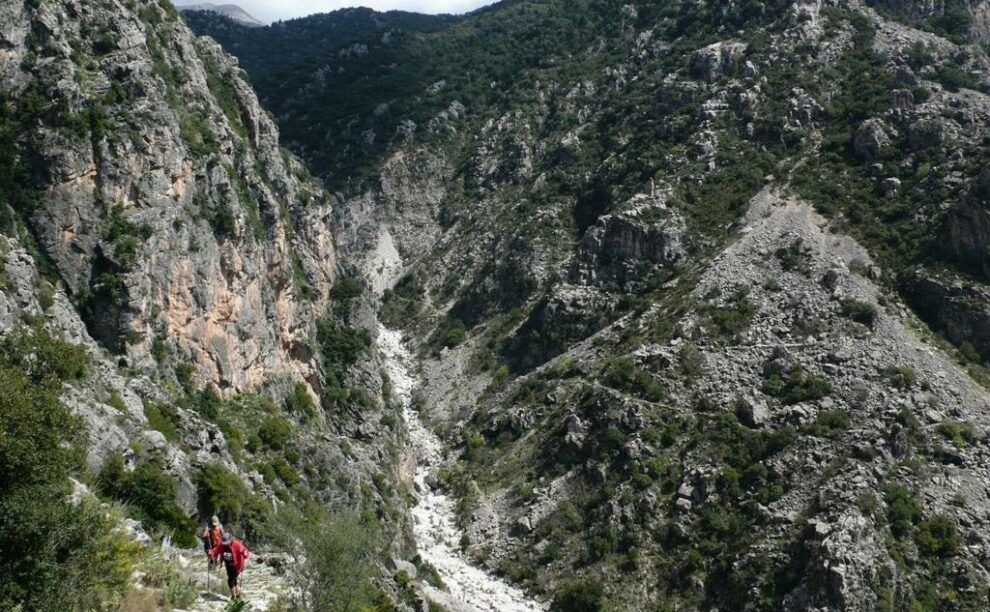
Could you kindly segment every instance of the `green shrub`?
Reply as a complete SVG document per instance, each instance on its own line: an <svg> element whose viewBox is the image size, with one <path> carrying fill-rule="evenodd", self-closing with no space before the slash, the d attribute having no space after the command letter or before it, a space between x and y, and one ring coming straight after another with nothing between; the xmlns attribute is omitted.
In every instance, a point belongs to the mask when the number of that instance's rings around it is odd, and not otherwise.
<svg viewBox="0 0 990 612"><path fill-rule="evenodd" d="M127 406L125 402L119 393L115 390L111 390L110 394L107 400L107 404L114 408L120 412L127 413Z"/></svg>
<svg viewBox="0 0 990 612"><path fill-rule="evenodd" d="M294 486L300 482L300 477L298 471L284 460L277 460L273 466L275 473L278 477L286 486L290 487Z"/></svg>
<svg viewBox="0 0 990 612"><path fill-rule="evenodd" d="M352 302L361 295L362 291L361 285L355 279L348 276L342 276L337 279L330 292L330 296L334 304L334 309L337 315L346 321L350 316L352 308Z"/></svg>
<svg viewBox="0 0 990 612"><path fill-rule="evenodd" d="M937 74L940 82L947 90L955 92L962 88L977 89L978 83L975 77L958 64L950 59L947 59L940 62L936 65Z"/></svg>
<svg viewBox="0 0 990 612"><path fill-rule="evenodd" d="M215 388L211 386L197 391L191 392L183 401L183 407L197 413L204 419L215 423L219 418L224 406L224 402Z"/></svg>
<svg viewBox="0 0 990 612"><path fill-rule="evenodd" d="M147 224L139 225L127 219L122 205L118 204L112 207L104 231L105 239L112 243L114 257L121 266L126 270L132 269L136 263L141 252L143 243L153 235L153 228Z"/></svg>
<svg viewBox="0 0 990 612"><path fill-rule="evenodd" d="M179 383L188 393L192 388L195 371L195 367L190 363L182 363L175 366L175 372L176 378Z"/></svg>
<svg viewBox="0 0 990 612"><path fill-rule="evenodd" d="M249 612L249 609L247 601L243 599L233 599L224 607L223 612Z"/></svg>
<svg viewBox="0 0 990 612"><path fill-rule="evenodd" d="M198 590L195 583L183 574L176 565L164 557L156 556L143 565L144 575L142 582L144 586L161 590L160 603L178 609L188 608L198 597Z"/></svg>
<svg viewBox="0 0 990 612"><path fill-rule="evenodd" d="M335 323L330 319L322 319L317 324L317 330L316 339L327 377L327 385L331 393L334 389L343 390L343 384L347 369L356 362L359 357L370 345L370 338L366 331L339 325Z"/></svg>
<svg viewBox="0 0 990 612"><path fill-rule="evenodd" d="M710 306L705 309L708 323L720 337L727 339L736 337L741 333L748 329L757 311L757 306L746 298L748 291L739 291L733 296L725 306Z"/></svg>
<svg viewBox="0 0 990 612"><path fill-rule="evenodd" d="M243 137L247 138L247 132L241 114L239 99L231 77L221 73L211 57L200 52L200 56L203 60L203 65L205 69L207 85L211 93L223 111L234 130Z"/></svg>
<svg viewBox="0 0 990 612"><path fill-rule="evenodd" d="M41 330L16 332L0 341L0 476L0 585L0 609L20 609L26 612L54 610L103 609L110 606L111 598L126 587L140 548L114 529L117 518L90 500L75 504L69 500L69 476L83 469L84 439L81 421L59 400L64 383L84 376L87 351L56 338Z"/></svg>
<svg viewBox="0 0 990 612"><path fill-rule="evenodd" d="M607 365L605 373L605 383L611 387L642 397L648 401L655 402L662 400L666 394L666 390L661 382L648 373L637 367L632 359L627 357L612 359Z"/></svg>
<svg viewBox="0 0 990 612"><path fill-rule="evenodd" d="M806 430L813 435L824 437L834 437L850 427L851 421L849 414L841 410L832 410L821 413L813 424Z"/></svg>
<svg viewBox="0 0 990 612"><path fill-rule="evenodd" d="M39 279L36 284L37 296L39 304L44 312L50 312L55 303L55 286L44 280ZM3 288L2 278L3 274L2 265L2 260L0 260L0 289Z"/></svg>
<svg viewBox="0 0 990 612"><path fill-rule="evenodd" d="M973 427L969 423L950 420L945 420L940 423L937 429L940 434L958 448L962 448L974 442L976 437Z"/></svg>
<svg viewBox="0 0 990 612"><path fill-rule="evenodd" d="M884 374L891 385L898 389L904 390L908 390L915 386L917 382L917 373L911 366L894 366L884 370Z"/></svg>
<svg viewBox="0 0 990 612"><path fill-rule="evenodd" d="M682 374L691 379L699 377L702 373L703 361L700 351L697 346L693 343L688 342L683 345L678 354L678 361Z"/></svg>
<svg viewBox="0 0 990 612"><path fill-rule="evenodd" d="M22 489L0 500L1 522L12 527L0 527L0 561L5 569L0 574L0 609L30 612L47 612L53 610L109 610L122 592L128 588L132 574L143 553L139 544L130 540L126 534L117 529L120 516L90 499L76 505L50 491L35 489L30 492ZM59 493L64 494L65 490L59 487Z"/></svg>
<svg viewBox="0 0 990 612"><path fill-rule="evenodd" d="M872 329L876 321L877 315L877 309L871 304L863 301L852 299L844 299L841 303L840 315L862 324Z"/></svg>
<svg viewBox="0 0 990 612"><path fill-rule="evenodd" d="M823 377L813 374L807 373L801 364L795 364L789 370L785 379L778 374L772 373L764 380L762 388L766 394L780 399L784 404L789 405L809 401L814 401L829 395L832 391L831 384Z"/></svg>
<svg viewBox="0 0 990 612"><path fill-rule="evenodd" d="M400 280L393 289L385 291L379 311L379 316L382 322L391 328L402 328L409 324L419 313L422 307L423 291L412 276L407 275Z"/></svg>
<svg viewBox="0 0 990 612"><path fill-rule="evenodd" d="M378 526L368 517L349 512L333 515L320 511L313 516L304 517L292 507L280 512L279 538L294 547L301 543L304 562L289 576L298 590L293 601L294 609L314 611L331 610L338 612L354 612L377 609L374 605L377 595L372 582L379 574L374 562L381 544Z"/></svg>
<svg viewBox="0 0 990 612"><path fill-rule="evenodd" d="M902 538L910 533L914 525L921 521L922 517L921 510L912 492L905 485L891 484L884 487L884 500L887 506L886 516L891 530L895 537Z"/></svg>
<svg viewBox="0 0 990 612"><path fill-rule="evenodd" d="M88 375L89 357L85 347L66 343L43 330L19 331L1 341L0 346L3 352L1 364L22 371L34 384L46 383L56 379L68 382L81 380Z"/></svg>
<svg viewBox="0 0 990 612"><path fill-rule="evenodd" d="M982 363L983 359L979 352L972 343L968 341L964 341L959 348L961 354L964 360L971 363Z"/></svg>
<svg viewBox="0 0 990 612"><path fill-rule="evenodd" d="M292 424L285 418L278 416L273 416L268 418L263 422L258 431L258 436L265 446L274 450L281 450L289 439L292 432Z"/></svg>
<svg viewBox="0 0 990 612"><path fill-rule="evenodd" d="M315 403L314 403L306 385L300 382L295 384L292 390L286 397L284 403L284 408L288 414L297 415L304 422L308 422L317 415Z"/></svg>
<svg viewBox="0 0 990 612"><path fill-rule="evenodd" d="M264 537L272 510L269 503L251 492L240 478L222 465L214 463L203 467L197 478L197 486L201 514L206 515L217 514L229 528L239 524L242 534L249 538Z"/></svg>
<svg viewBox="0 0 990 612"><path fill-rule="evenodd" d="M486 440L484 436L477 432L474 432L465 434L464 441L464 457L466 461L475 463L480 461L486 444Z"/></svg>
<svg viewBox="0 0 990 612"><path fill-rule="evenodd" d="M176 480L165 472L159 464L153 462L143 463L129 473L124 467L124 462L120 455L110 455L104 463L97 478L97 487L101 493L125 503L130 507L132 516L143 523L148 530L156 529L173 530L173 542L181 546L192 546L196 544L196 525L182 510L176 502Z"/></svg>
<svg viewBox="0 0 990 612"><path fill-rule="evenodd" d="M515 496L524 501L531 500L534 496L534 490L532 485L522 479L517 479L512 484L512 490Z"/></svg>
<svg viewBox="0 0 990 612"><path fill-rule="evenodd" d="M440 342L443 347L452 348L464 342L466 338L466 329L464 323L459 319L447 319L439 332Z"/></svg>
<svg viewBox="0 0 990 612"><path fill-rule="evenodd" d="M264 481L269 484L272 485L276 484L277 476L275 469L272 463L266 463L260 463L254 466L257 471L262 475Z"/></svg>
<svg viewBox="0 0 990 612"><path fill-rule="evenodd" d="M437 589L444 589L445 586L437 568L417 554L410 560L418 570L419 578Z"/></svg>
<svg viewBox="0 0 990 612"><path fill-rule="evenodd" d="M178 430L178 425L180 421L177 409L169 405L161 404L156 404L146 400L144 403L144 414L148 421L150 427L160 432L171 442L175 442L179 439Z"/></svg>
<svg viewBox="0 0 990 612"><path fill-rule="evenodd" d="M293 464L298 464L301 459L301 455L299 451L295 448L291 446L284 449L283 456L288 463Z"/></svg>
<svg viewBox="0 0 990 612"><path fill-rule="evenodd" d="M165 339L159 335L156 335L153 339L152 344L150 349L150 353L157 363L162 363L166 357L166 350Z"/></svg>
<svg viewBox="0 0 990 612"><path fill-rule="evenodd" d="M226 202L220 201L213 210L207 212L207 218L216 238L228 238L234 235L236 227L236 218L232 209Z"/></svg>
<svg viewBox="0 0 990 612"><path fill-rule="evenodd" d="M919 550L923 555L931 557L946 558L952 557L957 553L960 542L960 538L951 519L944 515L936 515L928 519L922 520L918 527L915 539Z"/></svg>
<svg viewBox="0 0 990 612"><path fill-rule="evenodd" d="M592 579L585 579L567 583L558 590L550 607L551 612L602 612L604 608L604 589L599 581Z"/></svg>

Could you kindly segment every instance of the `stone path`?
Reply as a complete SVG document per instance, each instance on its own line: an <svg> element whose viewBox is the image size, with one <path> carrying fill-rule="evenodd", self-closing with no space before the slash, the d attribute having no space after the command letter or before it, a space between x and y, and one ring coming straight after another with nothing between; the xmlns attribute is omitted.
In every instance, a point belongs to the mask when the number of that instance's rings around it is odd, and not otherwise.
<svg viewBox="0 0 990 612"><path fill-rule="evenodd" d="M288 596L290 588L285 578L277 569L285 560L284 556L252 553L240 578L242 597L249 605L248 611L263 612L267 610L283 595ZM229 603L225 572L222 568L211 572L209 576L210 587L207 591L207 566L204 553L197 549L184 550L172 549L170 553L178 566L187 577L193 580L200 592L199 598L190 606L174 612L222 612Z"/></svg>

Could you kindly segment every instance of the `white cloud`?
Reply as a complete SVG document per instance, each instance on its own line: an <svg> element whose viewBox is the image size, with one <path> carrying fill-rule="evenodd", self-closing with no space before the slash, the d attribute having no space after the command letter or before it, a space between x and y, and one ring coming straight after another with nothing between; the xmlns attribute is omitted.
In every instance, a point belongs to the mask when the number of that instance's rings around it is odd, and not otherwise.
<svg viewBox="0 0 990 612"><path fill-rule="evenodd" d="M216 4L236 4L258 19L268 22L319 13L359 5L381 11L398 10L435 14L444 13L463 13L493 3L495 0L357 0L283 0L209 0ZM192 4L208 0L178 0L176 4Z"/></svg>

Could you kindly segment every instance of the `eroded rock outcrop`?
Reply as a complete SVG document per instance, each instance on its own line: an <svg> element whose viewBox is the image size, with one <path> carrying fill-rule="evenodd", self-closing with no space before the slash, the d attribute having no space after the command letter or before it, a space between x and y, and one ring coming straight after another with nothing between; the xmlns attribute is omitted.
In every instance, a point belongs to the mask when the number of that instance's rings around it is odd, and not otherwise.
<svg viewBox="0 0 990 612"><path fill-rule="evenodd" d="M955 262L985 278L990 279L990 171L985 170L974 183L965 199L954 207L945 220L939 238L939 246L943 256L949 260Z"/></svg>
<svg viewBox="0 0 990 612"><path fill-rule="evenodd" d="M908 301L926 321L956 345L969 345L985 358L990 358L990 288L962 278L919 269L904 279L902 289Z"/></svg>
<svg viewBox="0 0 990 612"><path fill-rule="evenodd" d="M11 2L2 6L0 88L32 128L18 139L22 163L35 178L40 201L32 211L18 211L55 267L92 334L103 346L149 372L158 362L192 365L194 382L233 391L254 387L271 377L283 376L318 380L306 349L311 323L323 313L335 268L330 202L293 158L278 147L278 132L231 58L209 39L195 39L169 5L146 2L134 9L117 2L65 2L53 3Z"/></svg>
<svg viewBox="0 0 990 612"><path fill-rule="evenodd" d="M617 212L603 216L586 233L579 246L578 257L580 264L579 276L586 282L592 284L613 283L621 287L640 284L662 268L672 268L682 262L686 256L685 236L687 231L683 218L676 212L668 208L661 197L641 195L633 198Z"/></svg>

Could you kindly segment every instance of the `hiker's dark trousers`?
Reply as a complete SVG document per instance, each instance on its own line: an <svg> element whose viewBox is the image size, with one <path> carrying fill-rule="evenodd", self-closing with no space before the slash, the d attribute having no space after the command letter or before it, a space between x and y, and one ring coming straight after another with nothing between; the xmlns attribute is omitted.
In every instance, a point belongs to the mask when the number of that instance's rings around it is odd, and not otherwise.
<svg viewBox="0 0 990 612"><path fill-rule="evenodd" d="M225 569L227 574L227 583L229 588L233 588L238 586L238 575L236 569L233 565L225 565Z"/></svg>

